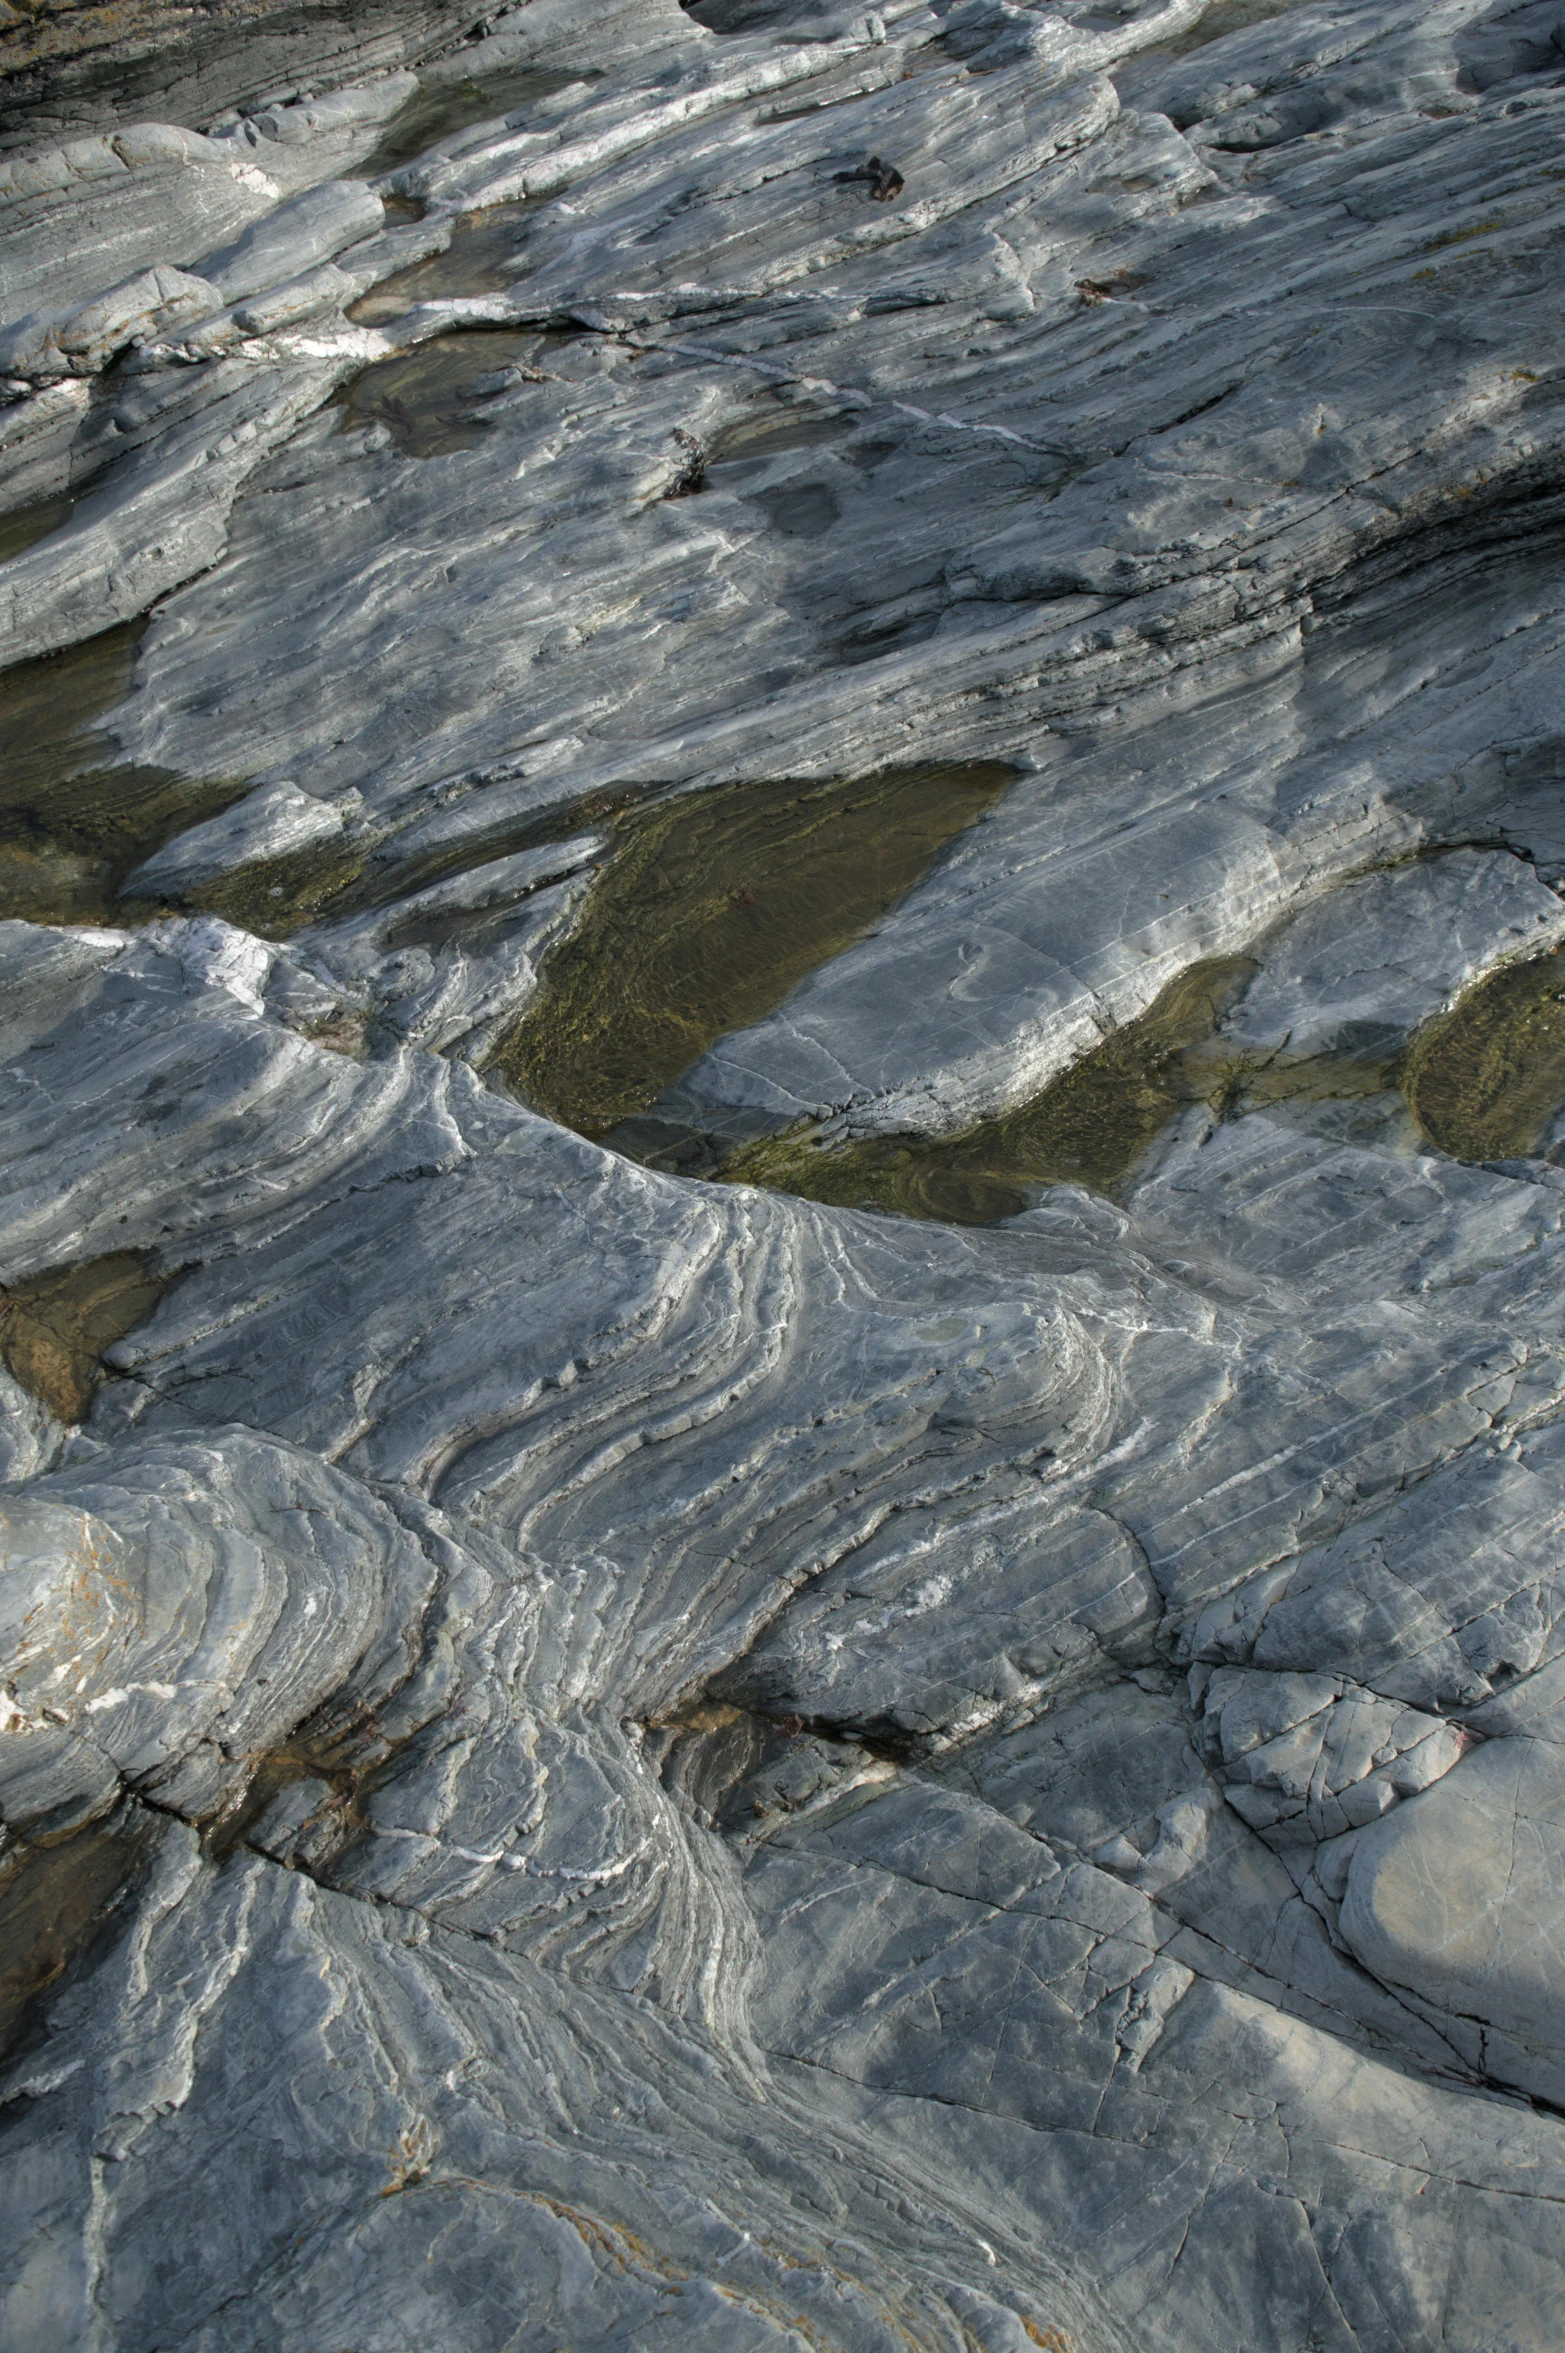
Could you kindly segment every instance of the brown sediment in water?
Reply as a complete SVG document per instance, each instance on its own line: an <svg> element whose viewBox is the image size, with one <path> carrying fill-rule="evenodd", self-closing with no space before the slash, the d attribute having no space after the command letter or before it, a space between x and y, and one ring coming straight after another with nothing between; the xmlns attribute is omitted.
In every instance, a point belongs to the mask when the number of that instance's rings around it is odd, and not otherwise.
<svg viewBox="0 0 1565 2353"><path fill-rule="evenodd" d="M817 1127L796 1129L745 1148L720 1169L722 1181L759 1184L826 1203L962 1224L987 1224L1022 1212L1034 1188L1071 1183L1113 1198L1123 1193L1160 1135L1183 1110L1200 1103L1220 1119L1290 1102L1357 1100L1381 1094L1397 1083L1400 1057L1327 1054L1294 1058L1245 1054L1223 1038L1219 1025L1258 968L1250 959L1235 956L1198 962L1176 978L1141 1016L1121 1028L1031 1100L953 1137L933 1138L905 1134L835 1143Z"/></svg>
<svg viewBox="0 0 1565 2353"><path fill-rule="evenodd" d="M24 2039L33 2007L106 1928L140 1861L145 1831L127 1811L112 1823L93 1825L55 1843L21 1843L0 1859L0 2057L8 2057Z"/></svg>
<svg viewBox="0 0 1565 2353"><path fill-rule="evenodd" d="M475 412L473 387L485 378L512 367L538 370L551 344L560 340L535 330L477 326L433 337L411 350L372 364L351 380L335 398L349 430L375 423L386 424L403 456L428 459L475 447L489 428Z"/></svg>
<svg viewBox="0 0 1565 2353"><path fill-rule="evenodd" d="M356 325L378 325L399 317L419 303L451 297L496 292L523 274L521 250L526 221L537 205L525 199L465 213L455 222L449 244L382 281L350 306L347 316Z"/></svg>
<svg viewBox="0 0 1565 2353"><path fill-rule="evenodd" d="M0 916L43 922L118 922L138 917L116 897L128 872L176 834L229 806L247 787L236 780L195 781L160 767L102 761L109 746L92 724L127 694L145 621L115 627L62 652L14 665L0 674Z"/></svg>
<svg viewBox="0 0 1565 2353"><path fill-rule="evenodd" d="M258 860L190 890L180 898L180 909L214 914L264 939L283 940L342 901L362 870L366 852L356 844L330 841L268 859Z"/></svg>
<svg viewBox="0 0 1565 2353"><path fill-rule="evenodd" d="M495 1065L527 1101L594 1139L645 1109L721 1035L760 1019L814 968L844 949L918 881L942 847L986 812L1015 777L1008 766L972 765L892 769L864 779L823 783L792 780L731 785L634 808L616 822L612 857L588 898L580 926L551 957L536 1005L497 1050Z"/></svg>
<svg viewBox="0 0 1565 2353"><path fill-rule="evenodd" d="M1564 946L1538 957L1505 964L1467 991L1451 1011L1420 1031L1409 1056L1404 1091L1424 1136L1453 1157L1474 1161L1525 1157L1536 1150L1550 1121L1565 1101L1565 950Z"/></svg>
<svg viewBox="0 0 1565 2353"><path fill-rule="evenodd" d="M12 510L0 516L0 563L23 553L59 528L68 519L75 502L70 493L62 493Z"/></svg>
<svg viewBox="0 0 1565 2353"><path fill-rule="evenodd" d="M1166 41L1134 53L1127 63L1135 63L1141 58L1179 58L1205 47L1233 33L1254 28L1289 12L1299 0L1216 0L1194 23Z"/></svg>
<svg viewBox="0 0 1565 2353"><path fill-rule="evenodd" d="M1032 1100L952 1138L889 1136L834 1146L815 1141L819 1130L795 1131L745 1149L721 1171L724 1181L760 1184L839 1206L866 1207L961 1224L986 1224L1021 1212L1030 1188L1067 1182L1112 1195L1173 1117L1191 1101L1220 1099L1232 1089L1237 1075L1226 1056L1210 1052L1219 1021L1257 968L1247 959L1232 957L1198 962L1173 981L1138 1020L1125 1025Z"/></svg>
<svg viewBox="0 0 1565 2353"><path fill-rule="evenodd" d="M1291 1103L1356 1101L1400 1089L1425 1137L1455 1159L1500 1160L1532 1154L1565 1099L1565 947L1503 966L1468 991L1450 1012L1423 1026L1409 1047L1376 1055L1256 1056L1227 1044L1218 1027L1256 967L1240 957L1200 962L1178 978L1148 1009L1029 1102L959 1135L941 1138L898 1135L836 1143L815 1125L764 1139L731 1158L718 1173L723 1181L753 1183L827 1203L963 1224L986 1224L1021 1212L1033 1188L1068 1182L1115 1198L1135 1176L1156 1140L1183 1109L1200 1102L1221 1119Z"/></svg>
<svg viewBox="0 0 1565 2353"><path fill-rule="evenodd" d="M78 1424L85 1418L94 1392L104 1376L103 1353L150 1314L173 1278L151 1274L143 1254L119 1252L79 1266L32 1276L0 1291L0 1356L13 1377L63 1424Z"/></svg>
<svg viewBox="0 0 1565 2353"><path fill-rule="evenodd" d="M374 152L355 169L358 177L373 179L414 161L432 147L473 126L508 115L572 85L582 77L564 73L520 68L479 79L427 82L415 91L388 123Z"/></svg>

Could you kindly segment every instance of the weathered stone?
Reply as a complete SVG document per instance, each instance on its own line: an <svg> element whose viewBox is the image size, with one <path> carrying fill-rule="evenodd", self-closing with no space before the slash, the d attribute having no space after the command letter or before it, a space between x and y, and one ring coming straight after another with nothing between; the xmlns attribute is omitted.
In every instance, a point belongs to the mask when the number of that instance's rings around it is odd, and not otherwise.
<svg viewBox="0 0 1565 2353"><path fill-rule="evenodd" d="M1565 1776L1557 1740L1504 1738L1484 1744L1460 1773L1360 1835L1349 1864L1341 1915L1341 1933L1355 1955L1378 1976L1422 1996L1432 2010L1465 2021L1481 2073L1558 2103L1565 2086L1565 2028L1556 1958L1565 1910Z"/></svg>
<svg viewBox="0 0 1565 2353"><path fill-rule="evenodd" d="M259 788L223 814L176 837L129 876L125 888L130 897L157 898L169 893L176 897L194 887L263 860L307 848L342 832L343 811L313 797L288 779Z"/></svg>
<svg viewBox="0 0 1565 2353"><path fill-rule="evenodd" d="M0 875L24 911L73 859L104 875L93 925L0 924L0 1998L5 2344L198 2353L320 2345L967 2348L999 2353L1552 2353L1562 2252L1561 1471L1565 1458L1565 825L1561 819L1560 49L1548 8L1037 6L1014 0L531 0L480 27L404 2L168 14L6 23L22 63L0 120L0 619L10 680ZM920 1195L920 1172L1062 1102L1121 1146ZM611 1035L636 1118L574 1134L538 1106ZM111 780L152 774L166 797L129 834ZM867 1174L809 1199L808 1159Z"/></svg>

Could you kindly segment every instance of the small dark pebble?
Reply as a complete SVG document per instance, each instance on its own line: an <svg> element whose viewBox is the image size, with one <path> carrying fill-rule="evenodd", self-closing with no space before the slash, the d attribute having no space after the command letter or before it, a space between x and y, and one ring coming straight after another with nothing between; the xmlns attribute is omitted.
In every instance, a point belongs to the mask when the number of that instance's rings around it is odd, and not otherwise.
<svg viewBox="0 0 1565 2353"><path fill-rule="evenodd" d="M866 163L850 171L839 172L834 176L838 182L869 182L872 199L879 202L892 201L901 193L905 185L903 176L895 166L871 155Z"/></svg>

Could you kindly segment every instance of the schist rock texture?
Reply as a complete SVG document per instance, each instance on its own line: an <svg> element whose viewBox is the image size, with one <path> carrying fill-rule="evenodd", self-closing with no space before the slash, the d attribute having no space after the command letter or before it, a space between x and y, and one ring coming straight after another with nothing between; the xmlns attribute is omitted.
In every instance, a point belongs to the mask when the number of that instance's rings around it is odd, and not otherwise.
<svg viewBox="0 0 1565 2353"><path fill-rule="evenodd" d="M31 2353L1558 2353L1565 2265L1565 0L1058 0L530 0L479 22L443 0L227 0L204 10L13 3L0 30L0 2199L0 2344Z"/></svg>

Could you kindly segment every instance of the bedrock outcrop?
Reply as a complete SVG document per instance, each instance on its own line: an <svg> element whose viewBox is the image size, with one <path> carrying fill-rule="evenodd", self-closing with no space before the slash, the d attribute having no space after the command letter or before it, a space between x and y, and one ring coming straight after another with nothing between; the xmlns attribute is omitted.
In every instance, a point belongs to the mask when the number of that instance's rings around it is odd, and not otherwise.
<svg viewBox="0 0 1565 2353"><path fill-rule="evenodd" d="M955 2353L1552 2353L1565 2263L1565 358L1565 21L1555 0L1154 0L1121 8L995 0L530 0L482 23L438 8L22 10L0 166L0 2076L0 2338L21 2353L891 2347ZM558 1115L597 1038L617 1039L617 1125Z"/></svg>

